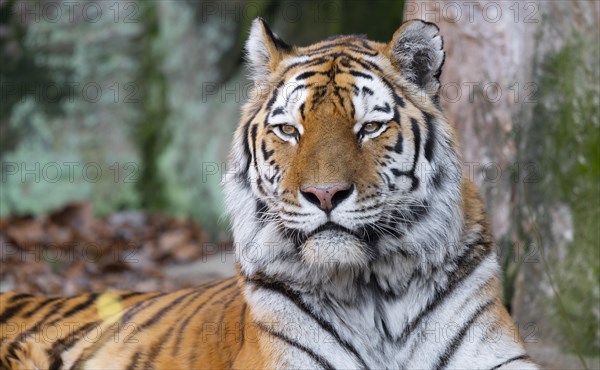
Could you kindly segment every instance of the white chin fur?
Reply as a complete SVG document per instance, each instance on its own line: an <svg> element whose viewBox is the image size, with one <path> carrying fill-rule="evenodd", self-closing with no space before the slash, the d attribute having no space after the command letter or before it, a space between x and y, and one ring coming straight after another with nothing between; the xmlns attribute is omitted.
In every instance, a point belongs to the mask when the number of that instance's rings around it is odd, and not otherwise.
<svg viewBox="0 0 600 370"><path fill-rule="evenodd" d="M366 248L360 240L354 236L345 232L333 230L326 230L310 237L304 244L301 250L302 258L306 263L311 264L338 266L365 266L368 261L368 256L366 252Z"/></svg>

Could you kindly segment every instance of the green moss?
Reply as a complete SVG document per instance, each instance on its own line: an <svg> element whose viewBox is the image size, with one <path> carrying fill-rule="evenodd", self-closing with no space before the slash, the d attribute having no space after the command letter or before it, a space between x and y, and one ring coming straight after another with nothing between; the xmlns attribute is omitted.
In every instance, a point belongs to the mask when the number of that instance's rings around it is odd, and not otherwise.
<svg viewBox="0 0 600 370"><path fill-rule="evenodd" d="M600 129L598 106L600 99L597 63L599 54L596 43L578 36L556 54L549 57L542 63L539 85L539 100L534 109L532 129L529 134L527 151L535 163L539 163L540 183L528 184L532 208L537 214L541 228L549 233L557 225L552 225L552 220L543 207L563 204L570 208L574 230L572 242L568 243L565 256L559 256L554 245L548 245L554 253L547 255L552 274L555 279L559 296L549 299L549 310L553 315L557 329L563 337L565 348L585 354L597 354L600 349L597 324L599 319L598 309L600 272L599 240L598 221L600 217L599 191L600 165ZM569 338L569 323L573 329L575 338ZM559 309L559 297L564 307L564 312Z"/></svg>
<svg viewBox="0 0 600 370"><path fill-rule="evenodd" d="M167 83L166 78L161 69L162 59L156 47L157 40L160 36L159 24L157 10L158 3L152 2L142 3L142 13L146 28L144 43L141 67L139 72L138 79L142 93L141 99L142 113L138 121L133 126L133 140L136 144L140 154L141 162L141 171L139 180L136 184L141 200L142 207L152 210L164 210L168 209L169 202L166 189L166 182L160 167L160 159L170 141L171 136L166 124L169 113L167 98Z"/></svg>

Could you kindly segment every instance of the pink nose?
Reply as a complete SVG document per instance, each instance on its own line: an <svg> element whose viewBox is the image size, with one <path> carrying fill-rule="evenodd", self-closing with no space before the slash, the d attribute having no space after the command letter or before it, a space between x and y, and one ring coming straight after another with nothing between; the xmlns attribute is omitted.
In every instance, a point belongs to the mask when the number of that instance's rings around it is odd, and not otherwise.
<svg viewBox="0 0 600 370"><path fill-rule="evenodd" d="M321 209L327 212L332 210L352 193L352 185L345 185L322 186L309 186L301 189L302 194L307 200L316 205Z"/></svg>

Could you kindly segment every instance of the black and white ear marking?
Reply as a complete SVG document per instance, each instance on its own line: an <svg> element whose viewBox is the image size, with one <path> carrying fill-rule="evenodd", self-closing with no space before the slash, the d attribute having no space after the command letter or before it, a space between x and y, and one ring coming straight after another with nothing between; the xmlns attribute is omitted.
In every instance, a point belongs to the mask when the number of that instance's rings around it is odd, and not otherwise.
<svg viewBox="0 0 600 370"><path fill-rule="evenodd" d="M270 73L274 71L276 67L285 54L292 51L292 47L284 42L274 33L271 30L263 18L257 17L252 23L248 39L245 45L247 64L251 73L251 78L255 81L259 81L264 82Z"/></svg>
<svg viewBox="0 0 600 370"><path fill-rule="evenodd" d="M442 37L438 35L439 27L435 24L419 20L412 20L402 24L400 28L396 31L389 46L390 57L407 79L426 91L429 95L436 96L440 87L439 78L444 60L445 56Z"/></svg>

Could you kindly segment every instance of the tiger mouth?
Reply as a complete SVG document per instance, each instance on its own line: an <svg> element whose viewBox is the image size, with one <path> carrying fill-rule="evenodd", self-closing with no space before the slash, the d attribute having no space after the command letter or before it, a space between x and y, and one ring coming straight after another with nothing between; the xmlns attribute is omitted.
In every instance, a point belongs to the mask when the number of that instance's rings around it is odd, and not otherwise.
<svg viewBox="0 0 600 370"><path fill-rule="evenodd" d="M377 243L379 237L372 226L367 226L358 231L351 229L330 221L307 233L301 232L297 230L286 230L286 234L296 241L297 245L302 245L309 239L323 232L330 231L336 231L351 235L356 238L365 245L371 246Z"/></svg>
<svg viewBox="0 0 600 370"><path fill-rule="evenodd" d="M354 231L336 223L329 221L329 222L325 223L306 235L307 239L315 235L325 231L338 231L353 235L359 239L361 239L360 235Z"/></svg>

